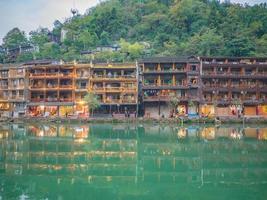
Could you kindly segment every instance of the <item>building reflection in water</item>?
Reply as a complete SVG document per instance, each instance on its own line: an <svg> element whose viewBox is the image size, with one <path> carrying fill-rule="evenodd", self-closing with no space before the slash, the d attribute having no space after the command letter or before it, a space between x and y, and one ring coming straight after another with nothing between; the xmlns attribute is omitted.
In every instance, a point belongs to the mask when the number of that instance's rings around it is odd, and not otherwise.
<svg viewBox="0 0 267 200"><path fill-rule="evenodd" d="M91 188L112 188L108 195L116 193L118 186L126 188L120 195L136 195L140 197L153 194L164 188L174 195L178 192L173 188L184 184L194 188L206 187L211 184L243 185L260 184L267 180L267 144L262 140L267 140L267 127L244 127L234 126L230 127L198 126L179 127L173 126L118 124L73 125L69 124L50 125L48 124L12 125L0 125L0 183L3 193L3 198L8 196L15 186L19 188L18 194L14 194L16 199L23 195L29 196L37 194L41 196L32 196L37 199L45 197L47 191L51 191L51 194L57 194L58 186L63 188L72 186L74 188L87 186ZM60 193L66 197L64 192Z"/></svg>

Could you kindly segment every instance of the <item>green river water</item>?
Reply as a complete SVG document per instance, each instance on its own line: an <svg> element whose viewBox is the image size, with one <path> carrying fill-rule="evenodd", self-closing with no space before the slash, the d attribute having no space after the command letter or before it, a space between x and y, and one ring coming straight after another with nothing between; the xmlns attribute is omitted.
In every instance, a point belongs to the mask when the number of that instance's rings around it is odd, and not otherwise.
<svg viewBox="0 0 267 200"><path fill-rule="evenodd" d="M267 199L267 126L230 125L226 126L202 125L181 126L177 125L141 124L126 124L61 124L57 125L51 124L8 124L0 125L0 200L8 199L41 199L45 200L86 199L117 200L115 199L140 200L145 199L154 200L161 199L166 200L203 199L207 200L226 199L244 200Z"/></svg>

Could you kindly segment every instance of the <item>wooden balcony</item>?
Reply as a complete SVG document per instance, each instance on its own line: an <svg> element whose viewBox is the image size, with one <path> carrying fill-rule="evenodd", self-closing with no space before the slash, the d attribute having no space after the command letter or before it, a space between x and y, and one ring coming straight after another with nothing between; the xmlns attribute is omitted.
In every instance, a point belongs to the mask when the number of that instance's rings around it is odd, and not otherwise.
<svg viewBox="0 0 267 200"><path fill-rule="evenodd" d="M105 99L104 98L103 103L108 104L121 104L121 100L119 99L111 99L113 100L109 99Z"/></svg>
<svg viewBox="0 0 267 200"><path fill-rule="evenodd" d="M72 85L60 85L59 88L59 90L73 90L74 88L74 86Z"/></svg>
<svg viewBox="0 0 267 200"><path fill-rule="evenodd" d="M253 85L249 84L240 84L242 85L226 84L221 85L219 84L207 84L202 87L204 91L237 91L235 92L242 91L254 91L259 89L260 88L256 85L258 84Z"/></svg>
<svg viewBox="0 0 267 200"><path fill-rule="evenodd" d="M34 79L59 79L57 78L62 79L71 79L75 77L74 74L75 73L67 73L69 74L65 73L67 74L61 73L39 73L33 74L33 73L29 75L29 78Z"/></svg>
<svg viewBox="0 0 267 200"><path fill-rule="evenodd" d="M9 99L9 101L25 101L25 97L23 96L10 96Z"/></svg>
<svg viewBox="0 0 267 200"><path fill-rule="evenodd" d="M50 98L42 98L44 99L36 98L30 98L30 101L33 102L73 102L73 99L71 98L56 98L52 97Z"/></svg>
<svg viewBox="0 0 267 200"><path fill-rule="evenodd" d="M85 80L89 79L90 75L89 74L87 75L82 75L76 74L75 79L78 79Z"/></svg>
<svg viewBox="0 0 267 200"><path fill-rule="evenodd" d="M25 88L25 86L24 85L20 85L16 86L9 85L8 89L11 90L24 90Z"/></svg>
<svg viewBox="0 0 267 200"><path fill-rule="evenodd" d="M137 103L137 99L131 100L127 99L122 99L121 101L123 104L127 104L125 103L130 104L136 104Z"/></svg>
<svg viewBox="0 0 267 200"><path fill-rule="evenodd" d="M235 79L238 78L247 78L251 79L251 78L255 79L259 78L260 79L267 78L267 73L252 73L230 72L225 73L207 72L203 72L202 77L205 78L222 78L226 79L235 78Z"/></svg>
<svg viewBox="0 0 267 200"><path fill-rule="evenodd" d="M3 85L5 86L0 86L0 90L8 90L8 85Z"/></svg>
<svg viewBox="0 0 267 200"><path fill-rule="evenodd" d="M143 84L143 89L189 89L189 86L188 85L176 84L178 85L168 84L145 84L144 86Z"/></svg>
<svg viewBox="0 0 267 200"><path fill-rule="evenodd" d="M43 90L48 91L63 90L74 90L74 89L73 85L59 85L61 86L56 85L50 86L40 85L38 86L30 86L29 89L33 91L39 91L37 90L45 91Z"/></svg>
<svg viewBox="0 0 267 200"><path fill-rule="evenodd" d="M203 62L203 68L210 67L219 67L217 66L224 67L231 67L229 68L236 67L243 68L244 66L244 68L259 67L257 66L263 67L267 67L267 62L255 62L251 63L247 64L249 63L232 62L205 62L207 61Z"/></svg>
<svg viewBox="0 0 267 200"><path fill-rule="evenodd" d="M102 103L105 104L137 104L137 100L136 98L131 100L129 99L115 99L109 100L111 99L106 99L102 100Z"/></svg>
<svg viewBox="0 0 267 200"><path fill-rule="evenodd" d="M170 101L172 97L170 96L158 95L160 96L145 96L144 99L145 102L163 102ZM186 96L182 96L184 97L176 97L181 101L186 101L190 99Z"/></svg>
<svg viewBox="0 0 267 200"><path fill-rule="evenodd" d="M256 98L250 97L246 97L234 98L226 97L228 98L214 97L203 98L204 103L208 103L221 104L230 104L238 102L242 103L240 104L247 103L259 103L260 101L261 100Z"/></svg>
<svg viewBox="0 0 267 200"><path fill-rule="evenodd" d="M120 81L137 81L137 77L135 76L113 76L115 75L110 76L106 75L105 77L104 75L102 76L100 75L98 76L95 75L91 77L91 80L94 81L115 81L113 80Z"/></svg>
<svg viewBox="0 0 267 200"><path fill-rule="evenodd" d="M8 79L8 75L0 75L0 79Z"/></svg>
<svg viewBox="0 0 267 200"><path fill-rule="evenodd" d="M75 91L88 91L88 87L87 86L83 87L85 86L76 86Z"/></svg>
<svg viewBox="0 0 267 200"><path fill-rule="evenodd" d="M8 101L9 99L9 97L7 96L0 96L0 101Z"/></svg>
<svg viewBox="0 0 267 200"><path fill-rule="evenodd" d="M170 70L146 70L142 73L145 74L183 74L187 73L186 69L178 69L174 70L172 69Z"/></svg>
<svg viewBox="0 0 267 200"><path fill-rule="evenodd" d="M9 77L8 75L9 79L11 79L24 78L25 78L25 73L11 73L13 74L9 73Z"/></svg>
<svg viewBox="0 0 267 200"><path fill-rule="evenodd" d="M103 87L105 88L101 87L103 88L91 88L91 91L93 91L97 93L137 93L137 88L133 88L121 87Z"/></svg>

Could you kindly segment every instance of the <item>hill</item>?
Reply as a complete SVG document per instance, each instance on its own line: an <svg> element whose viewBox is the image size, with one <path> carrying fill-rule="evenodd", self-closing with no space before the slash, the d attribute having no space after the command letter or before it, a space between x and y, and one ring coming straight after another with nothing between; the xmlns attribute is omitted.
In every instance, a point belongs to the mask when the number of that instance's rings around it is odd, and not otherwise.
<svg viewBox="0 0 267 200"><path fill-rule="evenodd" d="M142 57L158 55L190 55L213 56L267 56L267 3L253 6L227 3L221 3L216 0L109 0L99 4L95 7L89 9L85 15L77 15L69 19L62 23L56 20L53 30L43 29L36 30L31 32L30 38L25 41L25 34L21 31L16 30L16 34L13 34L11 30L4 39L3 47L14 47L22 44L29 43L39 47L39 53L29 53L18 56L17 61L23 61L29 59L43 59L47 58L58 59L62 58L66 60L77 59L90 59L90 56L81 56L81 51L93 51L96 47L117 44L121 46L120 50L115 52L107 51L96 53L93 58L100 59L118 61L133 60Z"/></svg>

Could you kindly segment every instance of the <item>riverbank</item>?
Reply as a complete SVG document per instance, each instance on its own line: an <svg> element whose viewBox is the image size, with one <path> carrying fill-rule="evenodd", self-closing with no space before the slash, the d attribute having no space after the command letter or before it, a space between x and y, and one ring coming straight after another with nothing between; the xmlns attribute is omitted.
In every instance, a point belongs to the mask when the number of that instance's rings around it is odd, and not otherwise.
<svg viewBox="0 0 267 200"><path fill-rule="evenodd" d="M239 124L243 123L250 124L267 124L267 118L234 118L230 119L225 118L223 119L217 120L214 118L210 118L190 119L186 118L182 119L172 119L164 118L160 119L144 118L124 118L120 119L114 118L81 118L77 119L69 118L49 118L37 117L31 118L27 117L23 117L21 118L1 118L0 121L2 123L23 123L42 122L47 123L45 122L52 123L158 123L191 124L199 124L197 123L204 124Z"/></svg>

